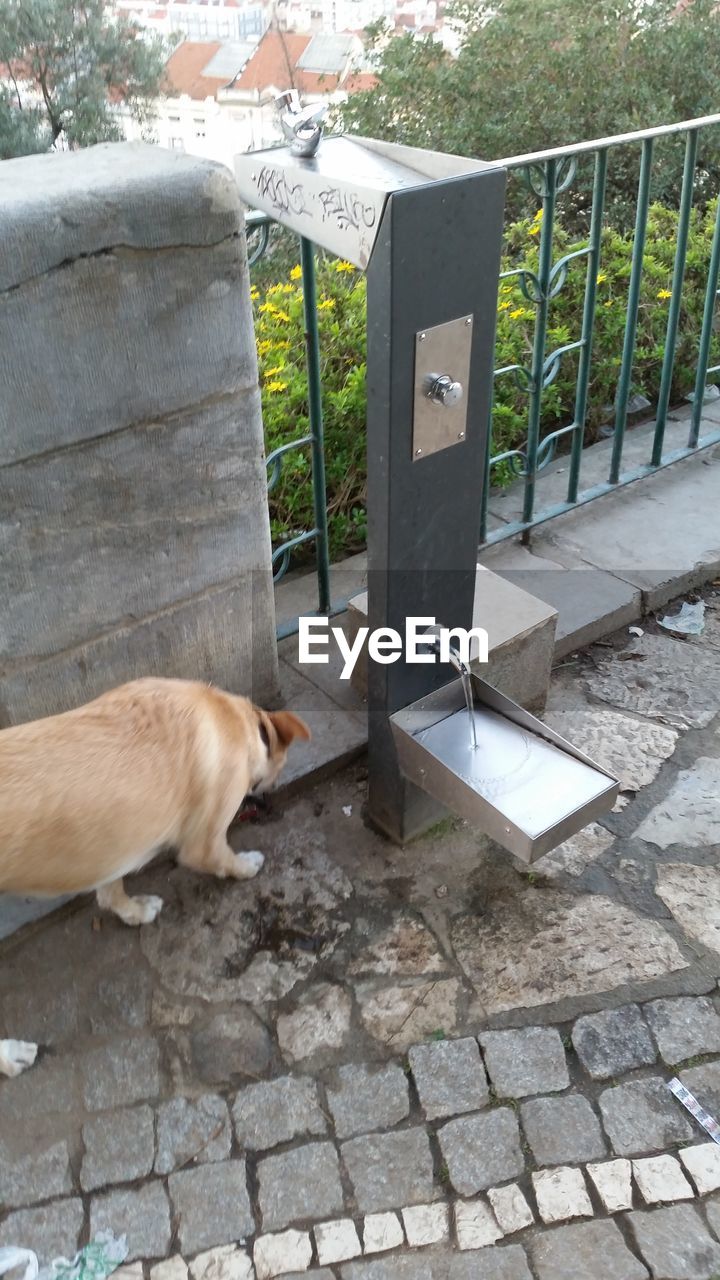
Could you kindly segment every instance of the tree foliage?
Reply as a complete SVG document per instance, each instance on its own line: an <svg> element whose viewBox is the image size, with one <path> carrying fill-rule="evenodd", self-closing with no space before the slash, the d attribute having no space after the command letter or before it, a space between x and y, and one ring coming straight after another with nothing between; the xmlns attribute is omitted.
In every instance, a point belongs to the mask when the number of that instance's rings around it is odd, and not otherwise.
<svg viewBox="0 0 720 1280"><path fill-rule="evenodd" d="M351 132L492 160L711 114L720 108L720 17L716 0L692 0L683 7L675 0L498 0L466 0L454 5L453 14L462 38L457 58L445 53L433 37L393 36L379 24L371 30L372 54L380 84L374 89L353 95L343 109L343 125ZM617 202L619 219L627 220L637 183L638 147L614 150L610 170L610 200ZM653 190L656 199L676 198L682 171L682 137L658 143ZM701 134L697 182L710 195L717 191L720 168L720 128ZM591 164L583 167L576 188L578 203L586 206L591 180Z"/></svg>
<svg viewBox="0 0 720 1280"><path fill-rule="evenodd" d="M114 108L120 103L141 126L148 121L150 105L161 89L168 50L161 39L140 30L126 18L111 16L103 0L0 0L0 159L47 150L58 144L73 148L119 139L124 136Z"/></svg>

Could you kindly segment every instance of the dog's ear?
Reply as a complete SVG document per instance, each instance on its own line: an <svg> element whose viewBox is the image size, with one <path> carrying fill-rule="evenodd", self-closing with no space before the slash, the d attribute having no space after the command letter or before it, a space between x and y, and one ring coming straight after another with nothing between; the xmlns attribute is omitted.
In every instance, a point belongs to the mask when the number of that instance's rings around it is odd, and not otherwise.
<svg viewBox="0 0 720 1280"><path fill-rule="evenodd" d="M267 712L268 717L276 731L279 741L283 747L288 747L296 738L307 741L311 740L311 732L305 722L293 713L288 711Z"/></svg>

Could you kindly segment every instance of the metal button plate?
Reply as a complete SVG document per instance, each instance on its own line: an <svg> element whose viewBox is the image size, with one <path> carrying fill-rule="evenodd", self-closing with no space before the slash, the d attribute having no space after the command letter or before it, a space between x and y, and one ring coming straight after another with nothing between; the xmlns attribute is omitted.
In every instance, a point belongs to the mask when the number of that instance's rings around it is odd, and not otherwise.
<svg viewBox="0 0 720 1280"><path fill-rule="evenodd" d="M415 333L415 360L412 458L418 461L441 450L464 442L467 425L467 410L473 326L473 317L470 315ZM461 384L464 394L454 403L437 403L428 394L428 387L437 379L446 375L452 382Z"/></svg>

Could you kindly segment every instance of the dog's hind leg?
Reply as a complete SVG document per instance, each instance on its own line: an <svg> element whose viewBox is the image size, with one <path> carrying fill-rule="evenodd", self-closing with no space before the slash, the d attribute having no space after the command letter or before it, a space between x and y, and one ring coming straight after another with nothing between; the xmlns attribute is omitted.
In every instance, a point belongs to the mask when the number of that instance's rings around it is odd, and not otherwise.
<svg viewBox="0 0 720 1280"><path fill-rule="evenodd" d="M97 889L96 894L98 905L103 909L110 911L116 915L125 923L131 926L137 926L154 921L162 909L163 901L160 897L149 895L127 896L121 878Z"/></svg>
<svg viewBox="0 0 720 1280"><path fill-rule="evenodd" d="M0 1074L10 1077L16 1076L34 1063L39 1048L35 1043L6 1039L0 1041Z"/></svg>

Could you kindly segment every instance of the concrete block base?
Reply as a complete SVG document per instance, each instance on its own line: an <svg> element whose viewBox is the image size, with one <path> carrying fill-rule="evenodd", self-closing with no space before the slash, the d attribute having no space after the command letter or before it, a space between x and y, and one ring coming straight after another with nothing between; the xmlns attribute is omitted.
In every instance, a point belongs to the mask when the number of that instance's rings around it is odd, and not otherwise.
<svg viewBox="0 0 720 1280"><path fill-rule="evenodd" d="M487 664L473 663L473 668L483 679L531 712L539 715L545 707L554 653L557 610L482 566L477 567L473 626L486 628L489 639L489 660ZM351 600L342 624L350 641L354 641L359 628L367 625L367 592L362 592ZM364 646L354 670L351 682L354 689L364 699L367 695L367 650ZM452 626L454 620L437 619Z"/></svg>

